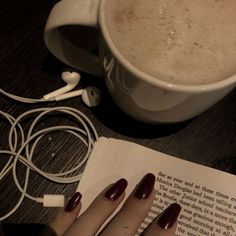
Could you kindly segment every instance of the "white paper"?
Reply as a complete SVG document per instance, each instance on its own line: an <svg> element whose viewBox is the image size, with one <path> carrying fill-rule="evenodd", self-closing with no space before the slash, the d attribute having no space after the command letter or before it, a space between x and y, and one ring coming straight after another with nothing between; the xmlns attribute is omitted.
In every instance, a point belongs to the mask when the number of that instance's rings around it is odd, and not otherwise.
<svg viewBox="0 0 236 236"><path fill-rule="evenodd" d="M94 196L98 195L106 186L116 181L120 178L126 178L129 184L126 190L126 198L145 174L151 172L157 176L156 186L156 200L149 215L141 227L139 233L147 226L156 215L153 212L157 214L171 203L177 201L182 207L182 211L180 217L176 235L210 235L212 236L217 235L236 236L236 190L235 186L236 180L236 176L217 170L187 161L176 158L147 148L137 144L121 140L111 139L101 137L96 143L92 154L89 160L77 190L83 194L82 203L82 212L86 209L89 204L94 200ZM201 193L201 196L196 195Z"/></svg>

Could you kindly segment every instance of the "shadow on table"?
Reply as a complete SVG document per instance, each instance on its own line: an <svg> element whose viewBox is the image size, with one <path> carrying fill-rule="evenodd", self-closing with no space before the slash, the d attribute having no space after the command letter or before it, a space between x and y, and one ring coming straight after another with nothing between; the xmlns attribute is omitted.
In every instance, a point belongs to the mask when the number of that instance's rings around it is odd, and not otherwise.
<svg viewBox="0 0 236 236"><path fill-rule="evenodd" d="M149 124L138 121L130 117L123 112L119 108L112 100L112 99L107 92L105 88L102 88L102 100L101 104L97 107L93 108L92 110L95 116L107 127L120 134L137 138L156 138L170 135L177 132L181 130L187 126L191 123L193 119L186 121L178 123L168 124Z"/></svg>

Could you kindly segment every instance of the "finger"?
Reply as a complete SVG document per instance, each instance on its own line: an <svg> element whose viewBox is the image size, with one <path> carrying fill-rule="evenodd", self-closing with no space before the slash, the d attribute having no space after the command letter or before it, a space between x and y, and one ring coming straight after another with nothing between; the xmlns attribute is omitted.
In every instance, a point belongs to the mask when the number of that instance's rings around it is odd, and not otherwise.
<svg viewBox="0 0 236 236"><path fill-rule="evenodd" d="M155 183L155 176L150 173L144 176L144 177L137 187L129 197L121 209L118 213L106 227L101 234L101 236L118 236L123 235L130 236L135 234L138 228L145 218L155 197L154 185Z"/></svg>
<svg viewBox="0 0 236 236"><path fill-rule="evenodd" d="M102 225L107 219L114 211L124 198L125 194L125 190L127 186L127 181L124 179L120 179L114 184L109 186L100 194L96 198L85 212L76 220L65 234L67 236L77 236L80 234L84 236L94 236Z"/></svg>
<svg viewBox="0 0 236 236"><path fill-rule="evenodd" d="M150 225L146 228L142 235L145 236L154 236L152 235L161 236L174 236L175 234L176 229L177 225L177 219L179 215L181 210L181 206L179 204L175 203L173 203Z"/></svg>
<svg viewBox="0 0 236 236"><path fill-rule="evenodd" d="M78 192L73 195L73 196L69 201L65 208L60 210L57 214L55 218L49 226L54 230L57 236L62 236L73 223L77 218L78 215L81 208L81 204L80 202L82 195Z"/></svg>

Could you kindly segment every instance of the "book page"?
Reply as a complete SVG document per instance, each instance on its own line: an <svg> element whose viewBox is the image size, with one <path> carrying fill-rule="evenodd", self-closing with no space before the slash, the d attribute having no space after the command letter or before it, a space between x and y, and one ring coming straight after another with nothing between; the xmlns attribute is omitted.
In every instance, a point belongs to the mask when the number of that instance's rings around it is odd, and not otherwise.
<svg viewBox="0 0 236 236"><path fill-rule="evenodd" d="M213 236L217 235L236 236L236 190L235 186L236 176L220 171L173 157L147 148L137 144L125 141L112 139L99 138L84 173L77 190L83 193L82 212L92 201L94 196L98 194L109 184L116 181L120 178L126 178L129 183L126 192L126 197L132 191L135 186L146 173L150 172L156 175L156 198L147 217L138 230L137 235L141 233L153 219L171 203L176 202L182 206L182 210L179 217L176 235L181 236L187 235L191 236L206 235Z"/></svg>

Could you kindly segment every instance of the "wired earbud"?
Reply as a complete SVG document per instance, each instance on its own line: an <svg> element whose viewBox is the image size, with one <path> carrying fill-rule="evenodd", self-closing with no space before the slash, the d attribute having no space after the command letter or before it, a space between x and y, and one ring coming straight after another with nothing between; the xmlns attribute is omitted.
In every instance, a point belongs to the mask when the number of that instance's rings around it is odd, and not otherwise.
<svg viewBox="0 0 236 236"><path fill-rule="evenodd" d="M57 96L61 95L70 91L76 87L80 81L81 77L78 71L71 69L62 71L61 77L62 79L67 85L59 89L45 95L43 97L46 99L52 98Z"/></svg>
<svg viewBox="0 0 236 236"><path fill-rule="evenodd" d="M100 90L96 87L94 86L90 86L84 89L83 89L72 91L78 84L80 81L81 76L79 72L77 70L69 68L63 71L61 76L63 80L67 85L61 88L49 93L45 95L40 99L36 99L26 98L18 96L8 93L1 89L0 88L0 93L14 100L26 103L33 103L44 102L59 101L67 99L78 96L81 96L83 101L86 106L92 107L97 106L100 102L101 98L101 94Z"/></svg>
<svg viewBox="0 0 236 236"><path fill-rule="evenodd" d="M63 94L60 95L53 98L57 101L59 101L74 97L79 96L83 97L82 98L82 101L89 107L93 107L98 105L100 102L101 97L101 93L99 89L97 87L93 86L88 86L87 88L83 89L77 90Z"/></svg>

